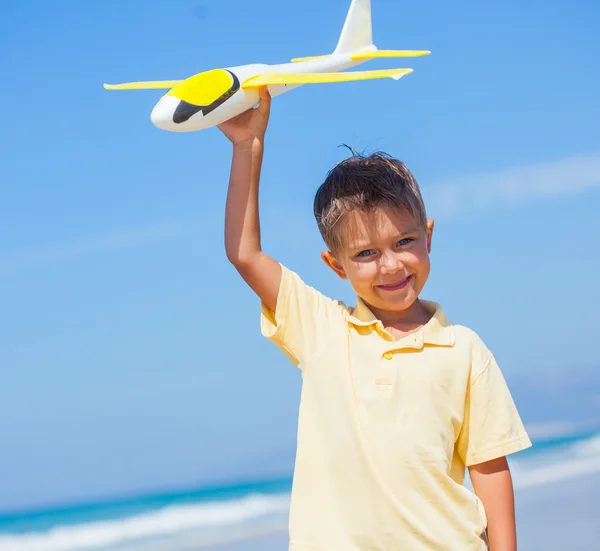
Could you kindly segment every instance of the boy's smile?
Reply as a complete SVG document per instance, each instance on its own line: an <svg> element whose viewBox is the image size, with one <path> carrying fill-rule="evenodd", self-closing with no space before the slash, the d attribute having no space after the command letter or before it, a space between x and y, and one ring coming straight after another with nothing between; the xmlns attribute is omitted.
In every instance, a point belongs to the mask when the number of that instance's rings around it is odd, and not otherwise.
<svg viewBox="0 0 600 551"><path fill-rule="evenodd" d="M410 214L399 213L389 208L381 208L365 213L356 211L348 214L340 229L344 236L342 247L336 253L326 252L322 255L326 263L343 279L348 279L356 293L367 305L380 320L388 323L407 321L422 317L422 308L417 299L427 281L430 270L429 257L433 227L433 220L428 221L427 228L423 228Z"/></svg>
<svg viewBox="0 0 600 551"><path fill-rule="evenodd" d="M391 283L378 285L377 287L385 291L394 291L406 287L413 277L412 274L406 278L396 283Z"/></svg>

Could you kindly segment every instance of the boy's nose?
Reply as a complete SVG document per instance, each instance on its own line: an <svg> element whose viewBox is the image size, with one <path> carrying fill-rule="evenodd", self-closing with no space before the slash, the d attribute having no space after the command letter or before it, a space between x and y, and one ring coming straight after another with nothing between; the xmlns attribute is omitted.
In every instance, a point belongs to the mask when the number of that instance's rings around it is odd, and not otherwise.
<svg viewBox="0 0 600 551"><path fill-rule="evenodd" d="M396 272L403 269L403 264L397 256L392 253L384 253L381 258L381 272L387 274Z"/></svg>

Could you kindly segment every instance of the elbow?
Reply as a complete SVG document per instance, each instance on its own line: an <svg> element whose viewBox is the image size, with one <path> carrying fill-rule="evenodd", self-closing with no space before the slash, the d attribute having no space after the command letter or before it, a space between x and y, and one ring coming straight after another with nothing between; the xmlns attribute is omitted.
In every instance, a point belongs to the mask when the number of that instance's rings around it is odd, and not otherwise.
<svg viewBox="0 0 600 551"><path fill-rule="evenodd" d="M226 256L229 262L235 267L241 262L241 258L239 252L237 251L226 250Z"/></svg>
<svg viewBox="0 0 600 551"><path fill-rule="evenodd" d="M226 253L227 258L232 265L239 271L242 272L243 271L256 262L257 258L260 253L243 253L240 251L235 251L227 250Z"/></svg>

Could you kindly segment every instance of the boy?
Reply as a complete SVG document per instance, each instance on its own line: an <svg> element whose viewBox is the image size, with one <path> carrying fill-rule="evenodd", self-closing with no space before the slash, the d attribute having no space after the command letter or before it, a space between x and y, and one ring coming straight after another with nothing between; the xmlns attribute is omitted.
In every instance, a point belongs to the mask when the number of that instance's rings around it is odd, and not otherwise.
<svg viewBox="0 0 600 551"><path fill-rule="evenodd" d="M433 220L427 220L418 185L405 165L384 155L350 158L333 169L317 193L314 204L315 217L328 250L321 254L324 261L338 276L349 281L358 297L355 309L324 296L261 250L258 208L258 186L270 108L270 94L264 88L259 106L219 127L234 145L226 212L225 238L227 257L262 301L261 330L302 372L303 382L299 416L298 443L290 516L290 551L366 551L471 550L514 551L516 547L513 488L506 456L531 445L495 359L475 333L466 328L450 324L439 305L418 299L429 274ZM475 494L464 488L465 466L469 469Z"/></svg>

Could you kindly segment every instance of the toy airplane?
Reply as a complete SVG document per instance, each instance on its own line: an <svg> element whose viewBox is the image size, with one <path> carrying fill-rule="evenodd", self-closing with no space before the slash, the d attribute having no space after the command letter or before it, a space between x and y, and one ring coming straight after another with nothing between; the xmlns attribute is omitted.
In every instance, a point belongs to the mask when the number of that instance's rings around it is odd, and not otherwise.
<svg viewBox="0 0 600 551"><path fill-rule="evenodd" d="M333 53L321 56L293 59L291 63L276 65L255 64L212 70L200 73L183 80L136 82L114 85L103 85L108 90L169 89L152 110L151 121L158 128L169 131L184 132L206 129L224 122L258 104L260 87L267 86L272 98L305 84L343 82L384 78L399 79L413 71L409 68L346 72L339 72L377 58L409 57L427 55L430 51L420 50L378 50L372 42L371 0L352 0L337 46Z"/></svg>

